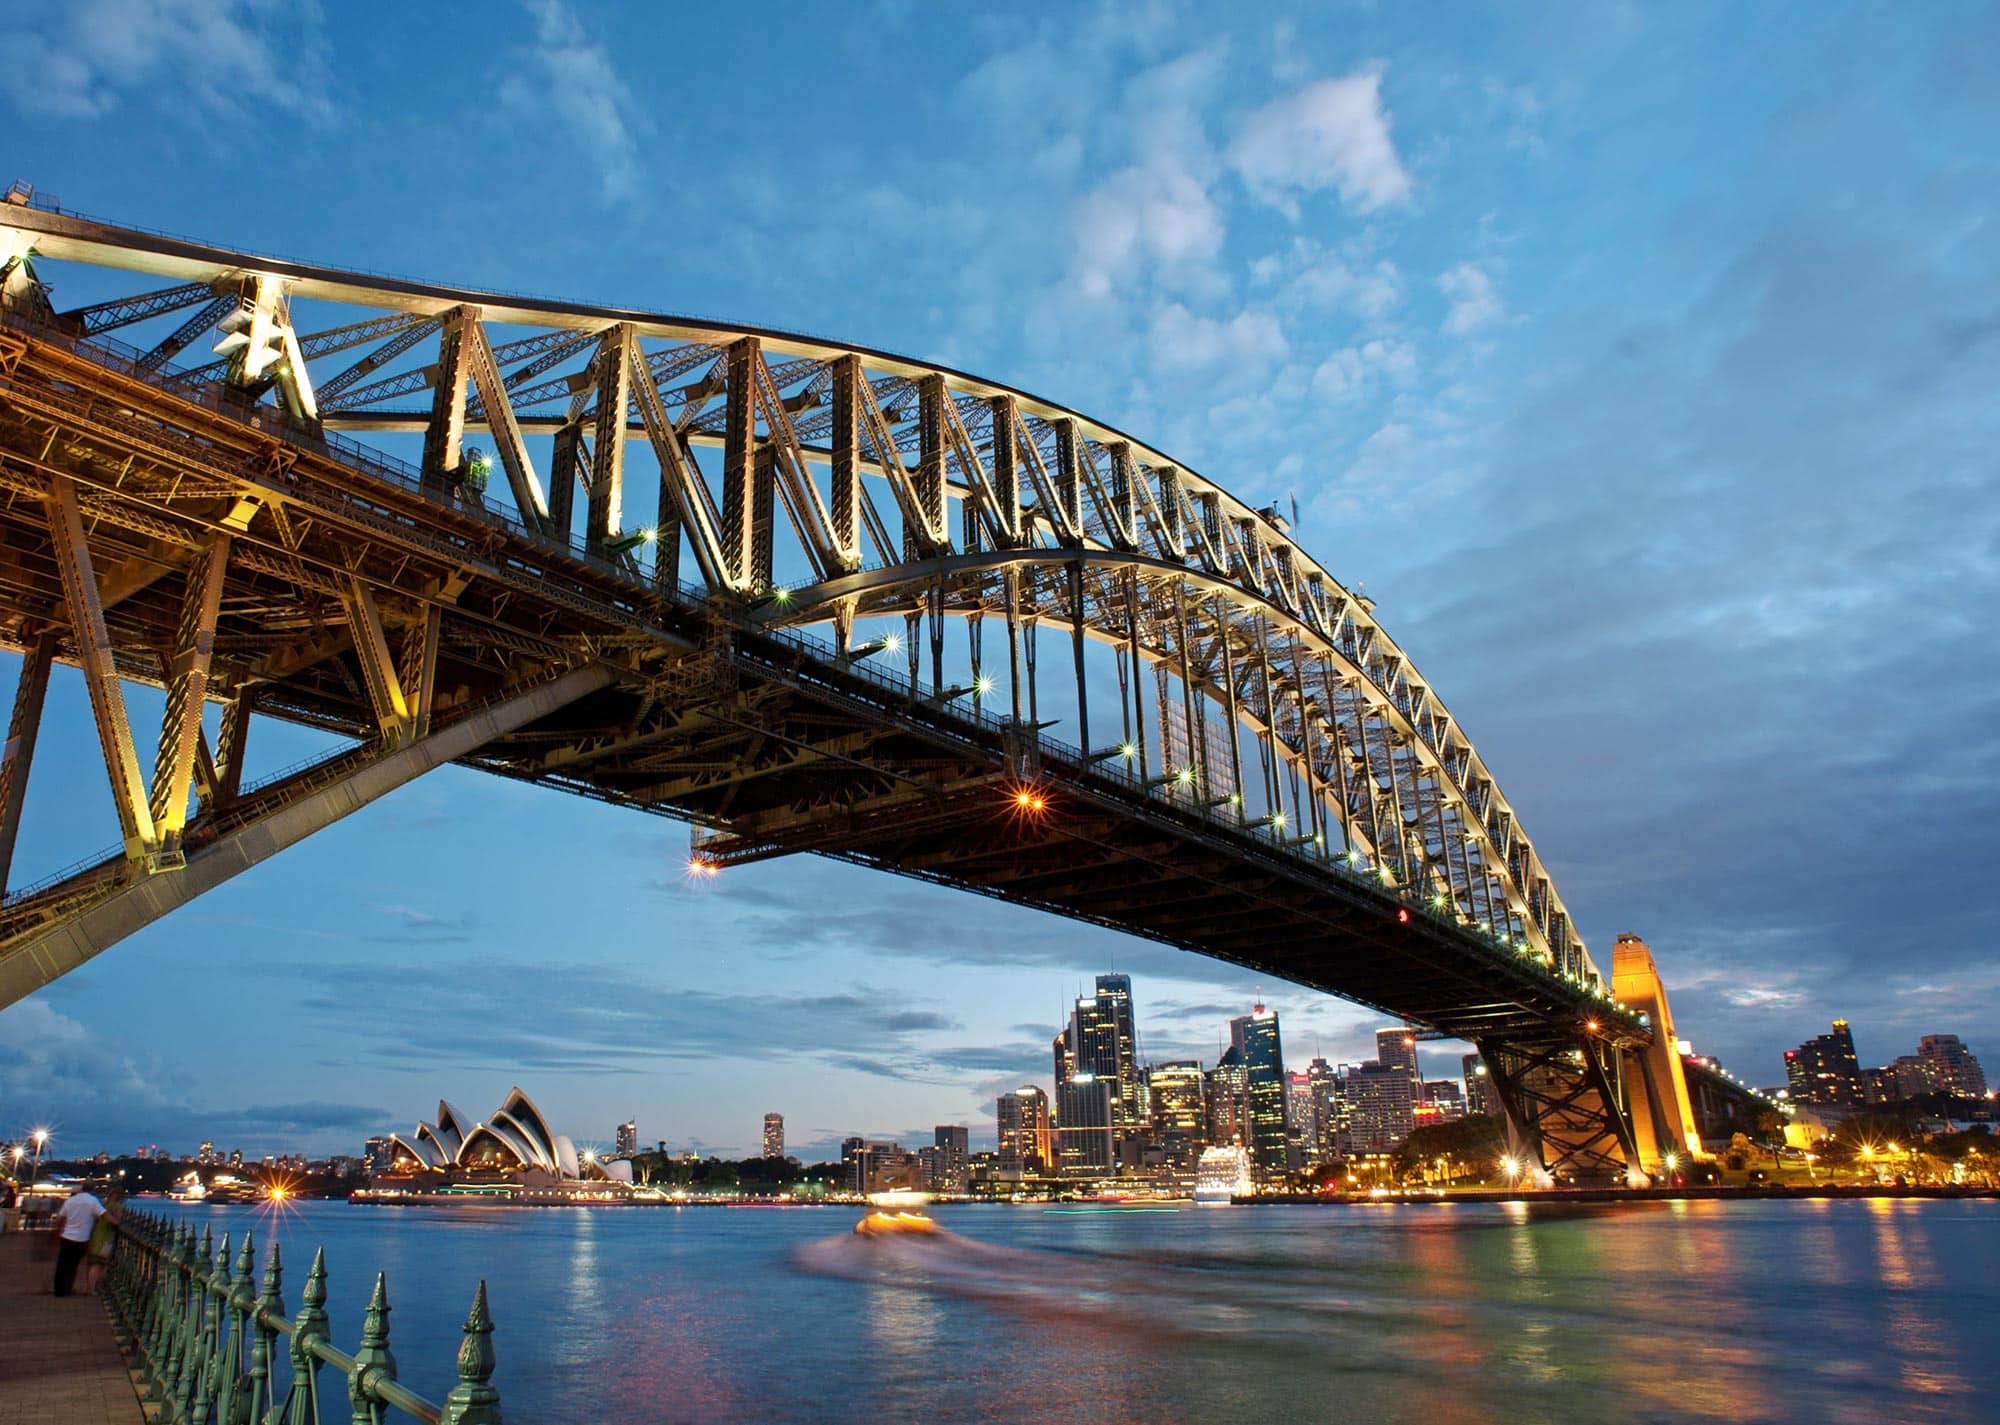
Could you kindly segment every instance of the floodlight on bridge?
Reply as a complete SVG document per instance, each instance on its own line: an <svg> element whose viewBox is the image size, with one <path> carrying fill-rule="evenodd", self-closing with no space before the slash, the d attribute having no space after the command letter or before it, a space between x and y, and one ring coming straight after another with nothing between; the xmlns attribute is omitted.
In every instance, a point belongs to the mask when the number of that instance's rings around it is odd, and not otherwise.
<svg viewBox="0 0 2000 1425"><path fill-rule="evenodd" d="M603 547L606 553L612 555L624 554L640 547L654 544L657 539L657 532L649 527L637 529L626 534L605 541Z"/></svg>

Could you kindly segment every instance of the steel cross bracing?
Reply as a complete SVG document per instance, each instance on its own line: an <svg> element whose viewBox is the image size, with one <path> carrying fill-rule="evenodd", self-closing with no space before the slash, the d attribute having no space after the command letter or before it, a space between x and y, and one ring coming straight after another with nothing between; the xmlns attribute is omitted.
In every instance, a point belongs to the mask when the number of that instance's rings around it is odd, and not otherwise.
<svg viewBox="0 0 2000 1425"><path fill-rule="evenodd" d="M808 849L1041 906L1287 975L1487 1045L1634 1043L1648 1031L1612 1003L1532 845L1468 738L1369 609L1292 541L1284 523L1108 426L1018 391L898 357L789 335L347 274L214 249L27 207L0 207L5 309L0 358L0 628L29 661L0 784L0 848L10 848L48 659L80 665L88 677L122 822L122 853L0 911L7 1000L31 987L19 949L78 921L107 886L144 886L299 799L256 801L238 786L251 709L356 738L346 769L425 747L467 715L558 684L568 697L450 751L450 760L697 822L710 865ZM1557 1054L1502 1080L1511 1104L1554 1125L1593 1111L1616 1143L1618 1082L1544 1093L1572 1061ZM168 690L150 782L117 690L135 680ZM56 276L70 267L143 289L65 308ZM422 438L416 468L347 440L356 431ZM1009 815L1006 790L1043 786L1041 816ZM502 480L482 490L473 442L489 445ZM298 796L333 814L325 772ZM212 748L199 709L219 702L226 716ZM1073 747L1045 731L1074 717Z"/></svg>

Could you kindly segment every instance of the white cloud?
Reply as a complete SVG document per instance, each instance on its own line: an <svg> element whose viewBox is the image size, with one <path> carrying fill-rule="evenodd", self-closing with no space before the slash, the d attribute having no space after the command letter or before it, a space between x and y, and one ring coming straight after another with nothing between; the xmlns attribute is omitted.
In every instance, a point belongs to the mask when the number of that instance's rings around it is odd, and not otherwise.
<svg viewBox="0 0 2000 1425"><path fill-rule="evenodd" d="M1381 379L1399 386L1414 380L1418 368L1415 349L1408 341L1392 338L1377 338L1333 352L1314 372L1310 389L1315 398L1328 401L1343 401L1356 399Z"/></svg>
<svg viewBox="0 0 2000 1425"><path fill-rule="evenodd" d="M1401 301L1404 289L1403 273L1394 261L1385 257L1371 260L1364 250L1346 256L1326 249L1306 237L1295 238L1290 248L1259 258L1250 265L1251 278L1260 285L1279 287L1284 305L1291 310L1325 312L1349 311L1371 320L1383 317Z"/></svg>
<svg viewBox="0 0 2000 1425"><path fill-rule="evenodd" d="M1225 367L1261 371L1284 358L1289 347L1278 320L1268 312L1245 309L1226 319L1196 315L1178 302L1168 302L1155 310L1150 324L1152 357L1159 368L1192 371Z"/></svg>
<svg viewBox="0 0 2000 1425"><path fill-rule="evenodd" d="M1381 103L1379 71L1322 80L1263 106L1245 121L1230 152L1231 162L1253 194L1265 201L1291 211L1295 194L1336 188L1345 203L1361 212L1371 212L1407 197L1411 184L1391 138L1389 116Z"/></svg>
<svg viewBox="0 0 2000 1425"><path fill-rule="evenodd" d="M502 101L525 117L552 117L590 153L599 170L604 197L615 200L633 197L638 188L638 108L604 46L591 38L563 0L523 0L535 20L536 44L531 56L542 73L534 84L512 75L501 86Z"/></svg>
<svg viewBox="0 0 2000 1425"><path fill-rule="evenodd" d="M324 93L323 43L316 6L277 7L240 0L73 0L15 11L6 19L7 55L0 69L0 87L22 111L76 119L102 118L135 93L144 92L169 103L185 101L206 112L253 122L282 112L317 123L330 122L334 112Z"/></svg>
<svg viewBox="0 0 2000 1425"><path fill-rule="evenodd" d="M1505 316L1505 308L1489 265L1465 260L1438 276L1437 287L1450 305L1441 328L1447 335L1462 335L1474 332L1497 323Z"/></svg>
<svg viewBox="0 0 2000 1425"><path fill-rule="evenodd" d="M1187 171L1165 164L1125 168L1085 195L1076 206L1073 225L1079 286L1086 295L1099 298L1144 276L1175 269L1200 269L1212 262L1222 247L1225 220L1204 186Z"/></svg>

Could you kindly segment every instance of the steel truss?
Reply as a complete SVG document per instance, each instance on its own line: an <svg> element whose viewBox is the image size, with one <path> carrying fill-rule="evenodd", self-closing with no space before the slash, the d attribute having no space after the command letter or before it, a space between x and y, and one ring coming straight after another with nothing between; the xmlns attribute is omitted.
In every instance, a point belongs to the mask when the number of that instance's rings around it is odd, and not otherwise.
<svg viewBox="0 0 2000 1425"><path fill-rule="evenodd" d="M85 672L125 842L120 856L0 910L0 1003L68 966L24 951L94 913L112 939L146 919L88 910L113 895L166 907L165 878L196 889L262 818L291 814L240 787L252 710L348 734L358 750L308 776L323 814L363 777L450 760L699 823L701 855L717 864L806 849L1002 896L1288 974L1479 1042L1557 1170L1594 1171L1630 1149L1615 1058L1648 1031L1613 1004L1535 849L1469 739L1371 611L1299 547L1275 509L1255 509L1128 435L1031 395L899 357L777 333L433 287L250 257L25 207L0 208L0 633L26 660L0 774L0 871L9 864L50 662ZM142 272L172 285L59 312L42 273L64 261ZM167 705L150 780L143 774L120 685L160 685ZM1001 789L1046 784L1065 818L1060 832L994 818ZM366 431L422 434L415 470L346 440ZM481 739L466 741L469 709L528 708ZM504 481L483 489L473 438L488 440ZM1077 719L1070 749L1043 735L1054 707ZM213 359L184 370L173 359L214 332ZM101 333L151 331L151 345L127 350ZM213 748L201 723L208 702L226 710ZM886 622L901 639L856 635Z"/></svg>

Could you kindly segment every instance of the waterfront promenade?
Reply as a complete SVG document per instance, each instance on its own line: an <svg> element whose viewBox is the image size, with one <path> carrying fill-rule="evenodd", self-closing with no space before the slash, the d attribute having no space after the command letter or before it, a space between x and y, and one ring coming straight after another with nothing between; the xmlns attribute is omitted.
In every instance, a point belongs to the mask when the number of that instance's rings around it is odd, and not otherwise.
<svg viewBox="0 0 2000 1425"><path fill-rule="evenodd" d="M51 1293L52 1262L45 1233L0 1234L0 1425L144 1425L145 1415L125 1365L102 1298L83 1295L58 1300Z"/></svg>

